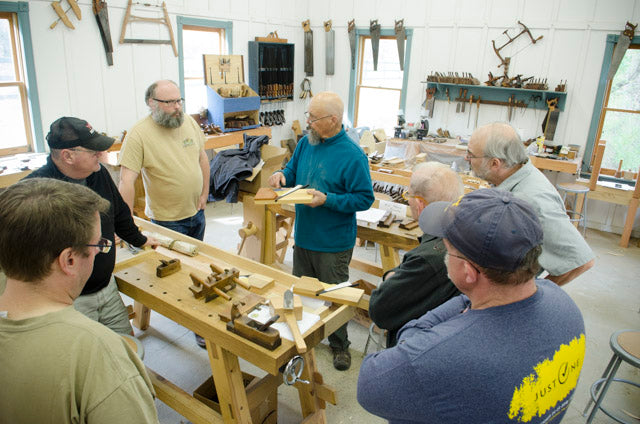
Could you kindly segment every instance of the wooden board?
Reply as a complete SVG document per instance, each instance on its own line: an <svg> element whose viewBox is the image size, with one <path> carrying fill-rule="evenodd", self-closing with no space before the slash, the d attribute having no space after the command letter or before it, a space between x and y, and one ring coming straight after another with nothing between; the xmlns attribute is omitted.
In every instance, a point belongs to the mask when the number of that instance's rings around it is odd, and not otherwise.
<svg viewBox="0 0 640 424"><path fill-rule="evenodd" d="M300 189L286 196L281 199L265 200L261 200L255 199L255 204L263 205L282 204L311 204L313 196L306 191L309 189ZM291 188L285 188L274 191L279 195L284 193Z"/></svg>

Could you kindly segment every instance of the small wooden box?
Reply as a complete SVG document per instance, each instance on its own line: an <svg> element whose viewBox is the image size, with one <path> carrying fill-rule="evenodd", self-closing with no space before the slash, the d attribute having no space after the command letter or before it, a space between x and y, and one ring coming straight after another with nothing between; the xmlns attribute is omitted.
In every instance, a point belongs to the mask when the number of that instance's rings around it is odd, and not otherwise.
<svg viewBox="0 0 640 424"><path fill-rule="evenodd" d="M255 91L244 83L244 74L243 59L241 55L203 55L205 81L207 86L207 103L209 115L209 121L220 127L223 132L245 130L260 126L259 117L260 99ZM241 116L249 116L256 124L243 126L239 128L227 128L224 120ZM225 97L231 95L235 97Z"/></svg>

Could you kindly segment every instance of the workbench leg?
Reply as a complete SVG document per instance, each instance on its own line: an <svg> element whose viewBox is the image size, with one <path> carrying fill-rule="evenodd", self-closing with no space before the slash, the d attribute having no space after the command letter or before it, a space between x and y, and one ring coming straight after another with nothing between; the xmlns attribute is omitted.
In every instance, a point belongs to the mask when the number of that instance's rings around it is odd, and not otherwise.
<svg viewBox="0 0 640 424"><path fill-rule="evenodd" d="M134 305L133 310L135 315L133 319L133 325L140 330L145 330L149 327L150 319L150 314L151 310L141 303L134 301Z"/></svg>
<svg viewBox="0 0 640 424"><path fill-rule="evenodd" d="M623 229L623 231L619 245L622 247L627 248L628 246L635 219L637 209L640 202L640 199L636 198L631 198L627 211L627 215Z"/></svg>
<svg viewBox="0 0 640 424"><path fill-rule="evenodd" d="M250 410L242 374L237 356L205 339L207 350L209 356L213 379L220 406L221 413L225 423L251 423Z"/></svg>
<svg viewBox="0 0 640 424"><path fill-rule="evenodd" d="M399 255L397 249L392 247L381 244L379 244L383 273L398 266L400 263Z"/></svg>
<svg viewBox="0 0 640 424"><path fill-rule="evenodd" d="M261 261L263 264L270 265L274 264L275 260L276 232L276 214L266 206L262 206L265 208L264 219L264 232Z"/></svg>
<svg viewBox="0 0 640 424"><path fill-rule="evenodd" d="M301 355L304 360L304 368L300 378L310 382L310 384L306 384L298 382L294 385L298 390L302 413L305 420L302 422L326 423L325 402L317 396L318 392L314 376L317 372L316 362L314 350L312 349Z"/></svg>

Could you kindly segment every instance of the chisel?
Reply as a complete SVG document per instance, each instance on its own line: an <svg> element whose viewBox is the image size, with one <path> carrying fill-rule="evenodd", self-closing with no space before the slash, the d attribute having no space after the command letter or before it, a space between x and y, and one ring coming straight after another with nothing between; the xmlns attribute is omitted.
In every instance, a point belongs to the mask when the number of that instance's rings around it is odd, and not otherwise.
<svg viewBox="0 0 640 424"><path fill-rule="evenodd" d="M297 185L288 191L282 194L275 199L276 202L286 196L300 189L306 188L310 186L307 184L305 185Z"/></svg>
<svg viewBox="0 0 640 424"><path fill-rule="evenodd" d="M354 287L359 285L358 281L355 283L345 282L336 285L333 287L322 290L316 293L316 297L317 296L321 294L333 291L348 287Z"/></svg>

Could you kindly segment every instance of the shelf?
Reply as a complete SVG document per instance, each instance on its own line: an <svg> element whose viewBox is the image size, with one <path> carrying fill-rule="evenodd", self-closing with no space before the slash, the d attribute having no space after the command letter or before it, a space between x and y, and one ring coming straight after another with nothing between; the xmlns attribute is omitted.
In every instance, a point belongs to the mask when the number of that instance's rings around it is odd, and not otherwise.
<svg viewBox="0 0 640 424"><path fill-rule="evenodd" d="M452 102L464 101L468 104L472 95L474 105L479 95L481 104L488 104L504 106L523 107L530 109L548 110L547 100L558 99L558 103L556 109L563 111L565 106L567 93L563 92L504 87L442 83L432 82L427 82L427 88L437 88L434 96L436 100L448 100ZM467 90L466 96L460 96L460 90ZM449 94L448 99L446 92L448 88ZM513 100L509 102L510 97Z"/></svg>

